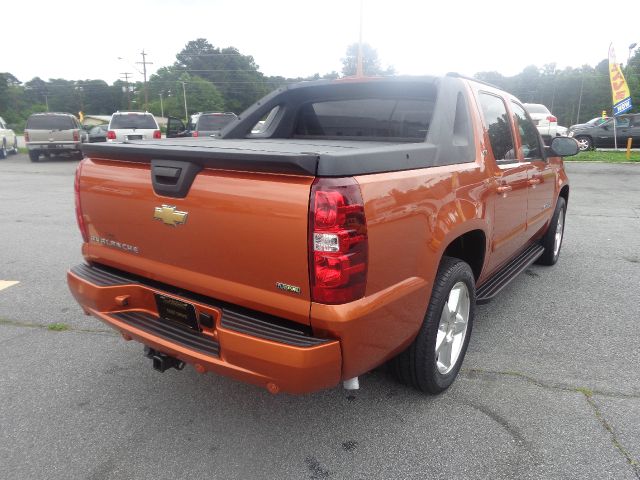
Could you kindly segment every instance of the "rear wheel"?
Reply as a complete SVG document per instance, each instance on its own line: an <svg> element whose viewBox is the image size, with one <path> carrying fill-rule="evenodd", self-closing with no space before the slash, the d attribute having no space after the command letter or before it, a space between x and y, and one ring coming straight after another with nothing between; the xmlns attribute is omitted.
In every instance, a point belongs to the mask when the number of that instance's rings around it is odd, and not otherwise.
<svg viewBox="0 0 640 480"><path fill-rule="evenodd" d="M584 151L591 150L593 145L590 137L582 136L580 136L575 138L578 143L579 149L580 151Z"/></svg>
<svg viewBox="0 0 640 480"><path fill-rule="evenodd" d="M13 154L17 154L19 152L18 145L18 141L16 136L14 139L14 143L12 151Z"/></svg>
<svg viewBox="0 0 640 480"><path fill-rule="evenodd" d="M541 240L541 244L544 248L544 254L535 262L542 265L554 265L558 260L563 239L566 211L566 202L563 197L559 197L556 206L554 213L550 222L549 228Z"/></svg>
<svg viewBox="0 0 640 480"><path fill-rule="evenodd" d="M38 162L39 160L39 153L38 151L30 150L29 153L29 157L31 162Z"/></svg>
<svg viewBox="0 0 640 480"><path fill-rule="evenodd" d="M391 362L392 370L399 380L424 392L435 394L443 391L451 385L457 376L467 349L475 312L475 280L469 265L458 259L450 257L443 257L436 277L427 311L418 335L410 346Z"/></svg>
<svg viewBox="0 0 640 480"><path fill-rule="evenodd" d="M6 140L3 140L2 145L0 149L0 159L4 159L7 158L7 151L6 144Z"/></svg>

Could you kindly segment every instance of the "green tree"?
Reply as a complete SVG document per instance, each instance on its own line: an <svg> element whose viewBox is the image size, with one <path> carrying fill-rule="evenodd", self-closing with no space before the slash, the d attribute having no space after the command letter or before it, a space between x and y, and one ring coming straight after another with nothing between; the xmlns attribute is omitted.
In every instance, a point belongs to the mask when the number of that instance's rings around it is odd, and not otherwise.
<svg viewBox="0 0 640 480"><path fill-rule="evenodd" d="M184 118L184 92L187 97L187 106L190 114L200 111L222 111L225 107L225 102L220 92L213 83L197 75L192 75L174 67L163 67L150 77L149 84L150 111L159 116L162 112L166 116L175 116L179 118ZM160 95L162 95L162 109L160 103ZM184 91L181 83L184 82Z"/></svg>
<svg viewBox="0 0 640 480"><path fill-rule="evenodd" d="M200 77L212 83L218 90L224 99L224 110L231 111L238 113L245 109L268 92L270 88L267 80L260 71L252 56L242 54L234 47L219 48L215 47L204 38L199 38L186 44L184 48L176 56L177 60L174 65L175 70Z"/></svg>
<svg viewBox="0 0 640 480"><path fill-rule="evenodd" d="M395 72L394 68L390 66L385 69L382 68L377 51L370 44L362 43L362 53L363 73L367 76L393 75ZM343 66L342 73L345 76L352 76L356 74L357 70L357 63L359 48L359 44L355 43L348 46L346 52L346 57L342 59Z"/></svg>

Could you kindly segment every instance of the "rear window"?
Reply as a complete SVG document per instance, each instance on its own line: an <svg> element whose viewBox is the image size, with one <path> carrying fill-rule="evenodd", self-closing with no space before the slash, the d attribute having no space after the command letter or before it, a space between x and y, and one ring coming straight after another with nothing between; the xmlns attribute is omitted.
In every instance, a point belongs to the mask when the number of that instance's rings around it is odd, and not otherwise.
<svg viewBox="0 0 640 480"><path fill-rule="evenodd" d="M140 114L133 113L129 114L113 114L110 124L110 129L157 129L157 125L153 116L148 114Z"/></svg>
<svg viewBox="0 0 640 480"><path fill-rule="evenodd" d="M544 105L536 104L524 104L525 108L529 113L546 114L550 113L550 111Z"/></svg>
<svg viewBox="0 0 640 480"><path fill-rule="evenodd" d="M75 129L77 127L72 117L64 115L38 115L30 117L27 121L26 129L39 130L60 130Z"/></svg>
<svg viewBox="0 0 640 480"><path fill-rule="evenodd" d="M213 130L219 130L223 128L235 118L233 115L201 115L198 121L197 126L198 130L208 131Z"/></svg>
<svg viewBox="0 0 640 480"><path fill-rule="evenodd" d="M435 99L389 98L365 98L328 101L307 104L302 106L298 114L294 135L298 137L344 137L352 139L372 140L403 139L409 141L421 141L426 138L434 107Z"/></svg>

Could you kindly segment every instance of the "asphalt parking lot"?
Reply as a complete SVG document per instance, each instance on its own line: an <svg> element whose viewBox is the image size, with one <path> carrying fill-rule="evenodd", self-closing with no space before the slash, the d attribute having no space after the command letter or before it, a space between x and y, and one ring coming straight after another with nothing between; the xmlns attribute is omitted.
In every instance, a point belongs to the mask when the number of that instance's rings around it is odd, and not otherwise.
<svg viewBox="0 0 640 480"><path fill-rule="evenodd" d="M565 241L559 263L554 268L532 266L488 305L481 306L461 376L449 391L437 397L428 397L398 384L381 369L361 378L361 389L353 396L339 388L307 396L271 395L265 390L212 375L200 375L192 368L160 374L152 370L140 344L124 341L97 320L84 316L66 288L65 270L82 261L73 205L73 174L77 160L56 160L32 164L24 154L0 161L0 421L0 479L174 479L181 478L252 479L559 478L640 479L640 237L640 165L568 164L571 186ZM56 322L70 326L67 331L53 331L47 327ZM10 287L2 281L21 282Z"/></svg>

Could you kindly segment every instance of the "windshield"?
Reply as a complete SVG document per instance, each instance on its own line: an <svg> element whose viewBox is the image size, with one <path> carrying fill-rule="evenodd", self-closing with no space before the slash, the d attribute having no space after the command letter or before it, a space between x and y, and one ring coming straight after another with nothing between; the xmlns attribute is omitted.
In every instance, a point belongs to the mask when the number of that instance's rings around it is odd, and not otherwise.
<svg viewBox="0 0 640 480"><path fill-rule="evenodd" d="M110 129L158 129L157 125L153 116L149 114L128 113L126 114L113 114L110 125Z"/></svg>
<svg viewBox="0 0 640 480"><path fill-rule="evenodd" d="M233 120L236 117L232 115L201 115L198 121L197 125L197 129L205 131L217 130L221 129Z"/></svg>
<svg viewBox="0 0 640 480"><path fill-rule="evenodd" d="M525 108L529 113L546 114L550 113L550 111L544 105L538 104L525 104Z"/></svg>
<svg viewBox="0 0 640 480"><path fill-rule="evenodd" d="M587 124L597 126L603 123L609 119L607 118L597 117L588 121Z"/></svg>
<svg viewBox="0 0 640 480"><path fill-rule="evenodd" d="M43 130L60 130L75 129L76 125L73 121L72 117L65 115L37 115L29 118L27 122L26 129Z"/></svg>

